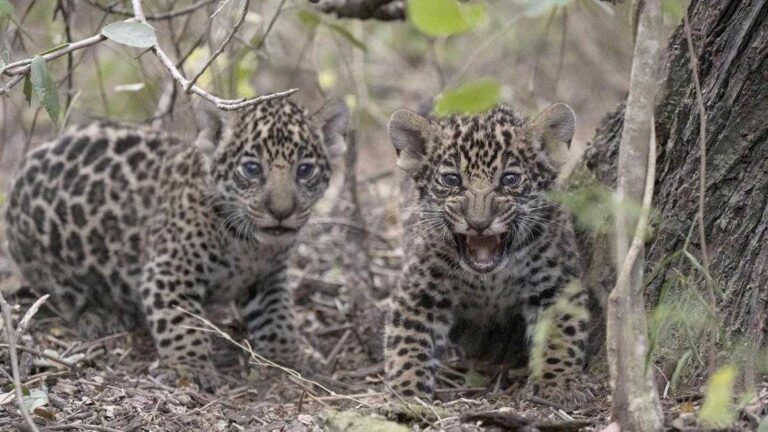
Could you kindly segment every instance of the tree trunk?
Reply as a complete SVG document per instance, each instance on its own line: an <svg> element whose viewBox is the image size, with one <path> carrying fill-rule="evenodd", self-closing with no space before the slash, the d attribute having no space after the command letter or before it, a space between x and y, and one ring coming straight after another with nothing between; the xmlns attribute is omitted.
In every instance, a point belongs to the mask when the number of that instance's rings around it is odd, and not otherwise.
<svg viewBox="0 0 768 432"><path fill-rule="evenodd" d="M716 312L730 338L744 334L756 347L765 341L768 291L768 117L768 0L693 0L688 10L706 114L706 193L704 201L704 224L710 271L716 290L721 290ZM658 301L662 289L678 277L679 261L666 259L684 248L688 237L687 250L702 262L700 238L696 230L699 190L700 119L697 108L685 31L682 23L670 39L655 110L658 145L656 188L653 201L658 215L653 224L653 237L647 245L646 274L652 276L646 291L652 305ZM585 159L586 165L601 182L615 187L617 152L622 131L624 106L609 115L598 130ZM602 274L594 287L600 297L615 275ZM699 271L695 282L703 293L708 289L706 279Z"/></svg>

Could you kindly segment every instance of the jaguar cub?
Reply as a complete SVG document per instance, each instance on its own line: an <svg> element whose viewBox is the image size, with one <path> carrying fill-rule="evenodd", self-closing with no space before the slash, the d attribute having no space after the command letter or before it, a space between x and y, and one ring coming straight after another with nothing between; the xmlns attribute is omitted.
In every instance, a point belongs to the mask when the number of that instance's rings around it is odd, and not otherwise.
<svg viewBox="0 0 768 432"><path fill-rule="evenodd" d="M504 104L480 116L456 116L440 120L427 119L404 109L394 113L389 124L390 138L398 153L398 166L409 175L412 185L406 211L403 274L393 299L386 327L385 370L389 387L404 396L432 397L436 364L448 341L463 342L478 348L507 351L503 363L512 366L519 357L530 363L529 389L550 400L566 404L587 400L591 394L579 384L583 368L587 318L584 306L588 296L578 283L581 272L570 215L547 197L565 160L574 129L574 112L565 104L554 104L530 121ZM538 365L531 361L535 326L546 316L550 330Z"/></svg>
<svg viewBox="0 0 768 432"><path fill-rule="evenodd" d="M286 282L286 262L298 232L306 222L314 203L323 195L330 177L329 155L343 150L347 111L341 104L313 118L292 100L275 99L246 108L226 119L210 116L195 145L155 131L101 123L78 128L28 154L12 187L7 214L9 249L24 277L35 288L52 295L53 305L90 337L122 329L147 327L152 333L162 364L210 389L216 381L210 362L211 344L199 321L183 311L203 315L208 301L230 299L237 301L255 351L277 362L293 364L298 352L291 297Z"/></svg>

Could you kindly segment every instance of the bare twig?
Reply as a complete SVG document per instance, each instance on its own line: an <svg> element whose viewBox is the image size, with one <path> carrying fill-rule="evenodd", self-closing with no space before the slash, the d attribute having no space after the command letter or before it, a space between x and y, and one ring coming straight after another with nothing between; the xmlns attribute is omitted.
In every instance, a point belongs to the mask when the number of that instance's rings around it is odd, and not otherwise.
<svg viewBox="0 0 768 432"><path fill-rule="evenodd" d="M30 429L34 432L38 432L39 430L29 414L23 402L23 393L19 370L17 349L16 344L16 333L12 324L11 307L6 301L1 291L0 294L0 309L2 309L3 318L5 322L5 330L8 341L11 367L17 403L22 416Z"/></svg>
<svg viewBox="0 0 768 432"><path fill-rule="evenodd" d="M48 360L74 370L78 369L77 365L40 351L22 346L17 346L16 349L18 350L27 352L34 355ZM0 344L0 346L9 347L9 344Z"/></svg>
<svg viewBox="0 0 768 432"><path fill-rule="evenodd" d="M187 6L176 10L172 10L164 13L152 14L145 15L145 19L149 21L155 21L171 19L192 13L206 6L215 2L217 0L202 0ZM134 12L126 9L122 9L115 6L106 6L98 4L95 0L85 0L86 3L107 13L129 17L134 17Z"/></svg>
<svg viewBox="0 0 768 432"><path fill-rule="evenodd" d="M32 60L31 58L10 63L0 70L0 74L14 77L2 88L0 88L0 96L6 93L17 84L30 72ZM99 34L77 42L71 43L59 50L41 56L47 61L55 59L73 52L99 43L106 39L103 35Z"/></svg>
<svg viewBox="0 0 768 432"><path fill-rule="evenodd" d="M42 431L57 431L77 429L87 430L101 432L122 432L122 430L104 426L92 425L85 424L80 422L64 425L55 425L44 427Z"/></svg>
<svg viewBox="0 0 768 432"><path fill-rule="evenodd" d="M196 85L192 84L189 91L197 95L214 104L218 108L225 111L237 110L247 106L254 105L269 100L286 97L298 91L296 88L281 92L261 96L249 99L245 98L236 99L232 100L220 98L209 93ZM174 63L157 43L151 49L157 56L163 65L182 88L186 88L190 81L184 77ZM146 22L142 6L141 0L132 0L132 4L134 8L135 18L138 22Z"/></svg>
<svg viewBox="0 0 768 432"><path fill-rule="evenodd" d="M683 19L685 32L689 53L690 64L700 120L700 133L699 137L700 145L699 170L698 222L698 230L701 244L702 264L709 279L709 261L706 243L706 239L704 221L704 209L706 188L706 113L700 83L698 67L698 61L693 44L690 25L687 10L683 15Z"/></svg>
<svg viewBox="0 0 768 432"><path fill-rule="evenodd" d="M258 44L255 48L255 50L260 50L264 45L268 36L273 28L284 7L286 0L281 0L281 1L273 16L263 34Z"/></svg>
<svg viewBox="0 0 768 432"><path fill-rule="evenodd" d="M208 60L193 78L183 87L186 94L190 93L192 87L200 77L215 60L225 49L244 22L250 6L250 0L246 0L243 6L243 10L239 19L236 23L231 31L227 35L222 43L216 51L211 56Z"/></svg>

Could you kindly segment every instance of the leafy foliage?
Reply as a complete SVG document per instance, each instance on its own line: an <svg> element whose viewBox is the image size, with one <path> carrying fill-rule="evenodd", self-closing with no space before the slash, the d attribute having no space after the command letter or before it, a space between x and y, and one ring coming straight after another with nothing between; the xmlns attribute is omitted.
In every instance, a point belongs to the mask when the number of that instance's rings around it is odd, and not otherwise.
<svg viewBox="0 0 768 432"><path fill-rule="evenodd" d="M736 375L736 369L730 365L722 368L713 374L710 379L704 401L699 416L699 420L706 426L718 428L726 427L733 423L736 419L736 414L731 407L731 403L733 396L733 391Z"/></svg>
<svg viewBox="0 0 768 432"><path fill-rule="evenodd" d="M500 99L501 87L495 80L488 78L478 80L469 82L455 88L448 89L437 97L435 105L435 113L440 116L455 114L472 114L482 112L491 108L497 104Z"/></svg>
<svg viewBox="0 0 768 432"><path fill-rule="evenodd" d="M31 66L31 71L29 77L29 81L32 90L35 94L40 102L45 108L51 119L55 122L58 120L60 107L59 99L55 83L50 74L47 67L46 60L40 56L35 56L32 61Z"/></svg>
<svg viewBox="0 0 768 432"><path fill-rule="evenodd" d="M484 5L461 3L457 0L409 0L407 13L410 20L417 29L430 36L449 36L464 33L475 28L486 19L486 10Z"/></svg>

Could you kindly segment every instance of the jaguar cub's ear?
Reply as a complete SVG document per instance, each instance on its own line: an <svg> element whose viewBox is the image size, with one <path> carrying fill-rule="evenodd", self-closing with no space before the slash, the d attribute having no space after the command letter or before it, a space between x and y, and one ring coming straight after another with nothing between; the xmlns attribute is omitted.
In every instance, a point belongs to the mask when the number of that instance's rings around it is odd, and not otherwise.
<svg viewBox="0 0 768 432"><path fill-rule="evenodd" d="M393 114L389 122L388 127L391 142L396 149L398 154L398 166L402 169L408 172L414 172L419 168L427 152L427 147L431 126L429 120L409 110L401 109Z"/></svg>
<svg viewBox="0 0 768 432"><path fill-rule="evenodd" d="M557 103L548 107L538 115L534 122L534 129L541 135L545 151L556 169L560 170L567 162L569 156L568 149L575 131L575 116L574 112L568 105L561 103Z"/></svg>
<svg viewBox="0 0 768 432"><path fill-rule="evenodd" d="M334 100L325 104L315 115L321 124L322 140L329 158L334 159L343 155L346 149L345 135L349 128L350 114L346 104L340 100Z"/></svg>
<svg viewBox="0 0 768 432"><path fill-rule="evenodd" d="M196 103L193 108L199 132L194 145L205 155L210 157L219 145L228 129L228 119L229 115L212 107L206 103Z"/></svg>

